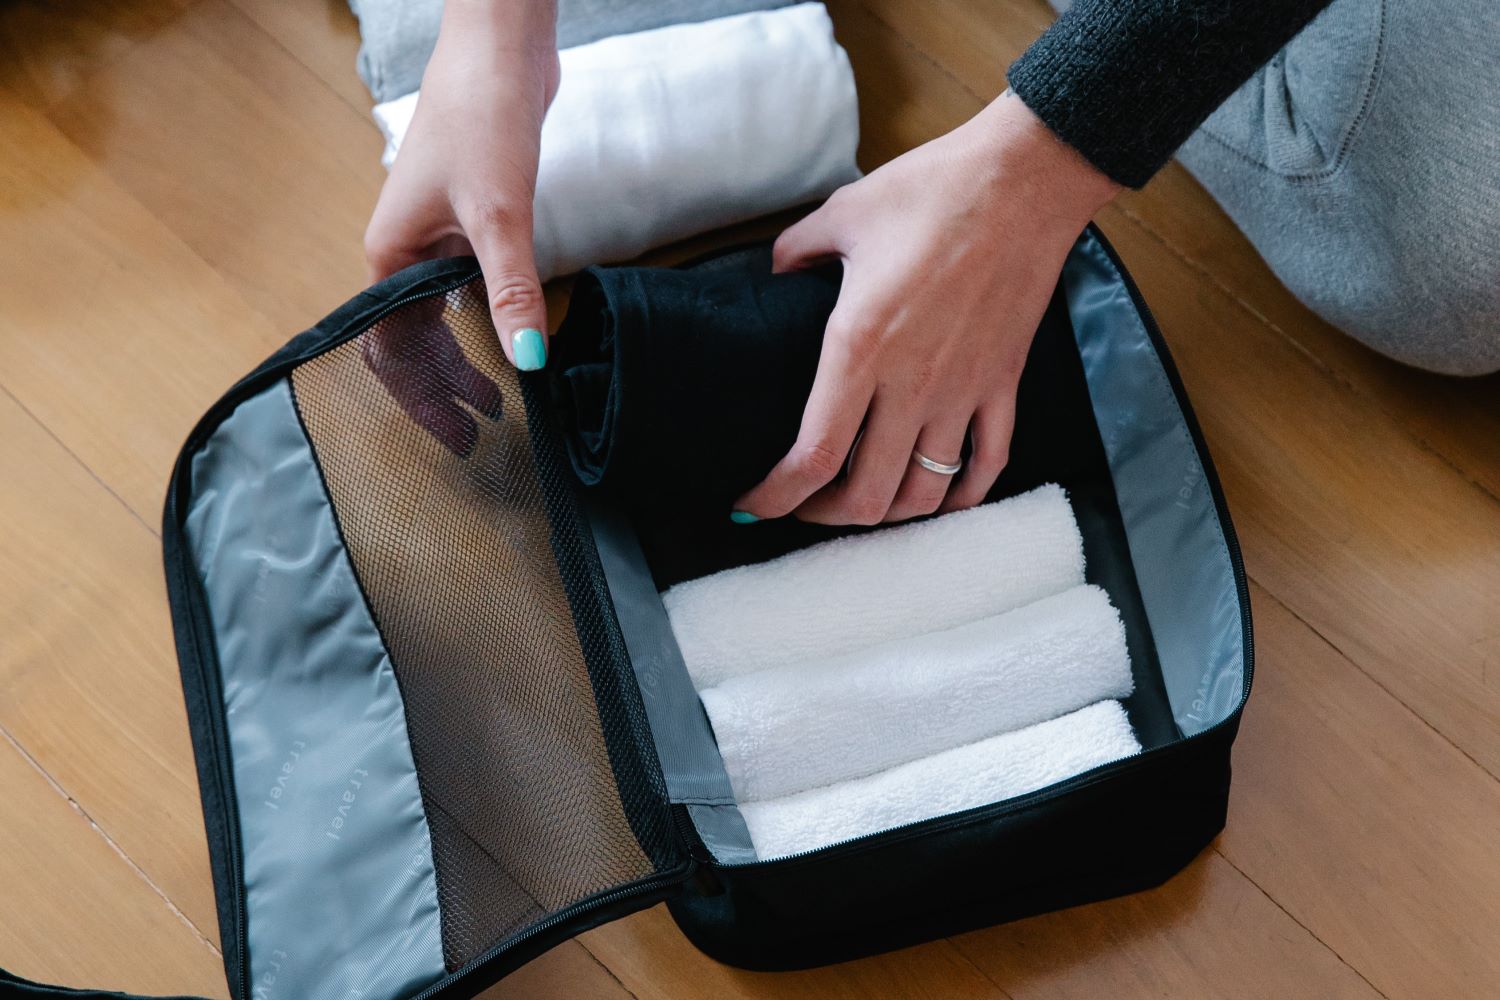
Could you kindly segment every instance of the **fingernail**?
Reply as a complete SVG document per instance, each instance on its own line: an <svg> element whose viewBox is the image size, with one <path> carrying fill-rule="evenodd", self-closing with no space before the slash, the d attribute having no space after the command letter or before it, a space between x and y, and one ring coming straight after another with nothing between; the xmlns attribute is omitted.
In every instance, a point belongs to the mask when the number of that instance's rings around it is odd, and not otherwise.
<svg viewBox="0 0 1500 1000"><path fill-rule="evenodd" d="M514 358L517 368L523 371L534 371L543 368L546 362L547 351L545 338L539 329L525 328L514 332L512 341Z"/></svg>
<svg viewBox="0 0 1500 1000"><path fill-rule="evenodd" d="M752 524L757 522L762 518L748 511L738 510L733 510L730 515L730 520L736 524Z"/></svg>

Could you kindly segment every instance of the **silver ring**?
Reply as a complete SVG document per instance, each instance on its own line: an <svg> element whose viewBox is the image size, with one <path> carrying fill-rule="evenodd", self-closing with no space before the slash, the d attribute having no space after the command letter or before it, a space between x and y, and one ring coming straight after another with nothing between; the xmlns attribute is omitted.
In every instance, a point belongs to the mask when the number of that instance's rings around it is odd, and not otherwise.
<svg viewBox="0 0 1500 1000"><path fill-rule="evenodd" d="M914 450L913 457L918 464L929 471L946 476L952 476L958 474L962 468L962 462L949 465L937 462Z"/></svg>

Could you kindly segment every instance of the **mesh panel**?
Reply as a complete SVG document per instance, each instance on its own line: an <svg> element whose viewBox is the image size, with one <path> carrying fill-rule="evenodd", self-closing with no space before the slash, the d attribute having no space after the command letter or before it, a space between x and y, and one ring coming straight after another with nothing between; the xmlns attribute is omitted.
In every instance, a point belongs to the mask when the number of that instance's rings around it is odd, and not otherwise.
<svg viewBox="0 0 1500 1000"><path fill-rule="evenodd" d="M477 282L453 292L405 305L363 334L295 370L293 387L354 564L390 654L405 699L409 733L431 831L441 905L445 962L454 969L533 923L584 897L651 875L674 862L659 774L653 761L637 692L624 686L629 671L592 549L584 543L559 451L530 392L501 354Z"/></svg>

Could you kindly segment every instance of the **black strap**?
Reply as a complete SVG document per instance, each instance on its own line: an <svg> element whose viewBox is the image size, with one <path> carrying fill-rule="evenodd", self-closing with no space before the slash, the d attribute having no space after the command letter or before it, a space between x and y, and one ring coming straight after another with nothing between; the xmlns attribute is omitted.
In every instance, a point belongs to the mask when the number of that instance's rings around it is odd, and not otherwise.
<svg viewBox="0 0 1500 1000"><path fill-rule="evenodd" d="M204 998L181 995L170 997L147 997L114 991L70 988L39 983L19 977L0 968L0 992L6 996L96 998L100 1000L204 1000Z"/></svg>

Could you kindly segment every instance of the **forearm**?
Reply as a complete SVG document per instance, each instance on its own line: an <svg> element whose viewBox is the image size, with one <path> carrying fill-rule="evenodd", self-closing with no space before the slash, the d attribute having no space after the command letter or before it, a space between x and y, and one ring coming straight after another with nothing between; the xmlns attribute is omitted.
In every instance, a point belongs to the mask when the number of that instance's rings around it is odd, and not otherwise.
<svg viewBox="0 0 1500 1000"><path fill-rule="evenodd" d="M445 0L439 38L440 48L445 38L451 43L492 45L492 51L543 53L556 51L556 0Z"/></svg>
<svg viewBox="0 0 1500 1000"><path fill-rule="evenodd" d="M438 41L423 78L423 102L430 105L449 104L441 110L456 120L462 120L465 105L472 105L482 94L493 107L472 108L475 125L490 111L503 107L514 128L524 123L530 131L538 132L560 78L556 41L556 0L447 0L444 6Z"/></svg>
<svg viewBox="0 0 1500 1000"><path fill-rule="evenodd" d="M1328 5L1330 0L1078 0L1011 66L1007 76L1012 89L1049 128L1115 181L1131 187L1143 186L1211 112Z"/></svg>

